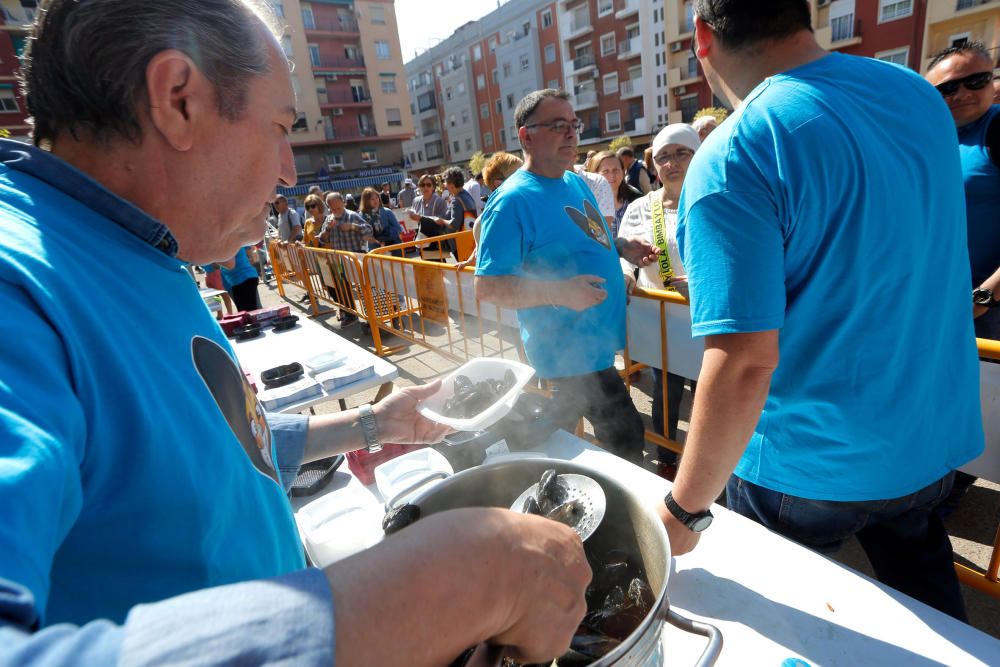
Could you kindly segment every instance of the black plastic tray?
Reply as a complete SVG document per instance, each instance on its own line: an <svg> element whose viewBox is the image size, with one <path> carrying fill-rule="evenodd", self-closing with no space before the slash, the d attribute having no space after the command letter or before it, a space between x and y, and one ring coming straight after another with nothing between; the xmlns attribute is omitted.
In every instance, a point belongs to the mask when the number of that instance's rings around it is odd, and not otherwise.
<svg viewBox="0 0 1000 667"><path fill-rule="evenodd" d="M265 370L261 374L261 380L266 388L274 388L283 386L291 383L301 378L304 373L304 368L299 362L279 366Z"/></svg>
<svg viewBox="0 0 1000 667"><path fill-rule="evenodd" d="M301 497L313 495L324 488L332 478L334 471L344 462L344 455L336 455L336 456L315 461L302 465L297 476L290 489L291 495L295 497Z"/></svg>
<svg viewBox="0 0 1000 667"><path fill-rule="evenodd" d="M250 324L237 327L233 330L233 333L238 340L249 340L258 337L261 332L261 326L258 324Z"/></svg>
<svg viewBox="0 0 1000 667"><path fill-rule="evenodd" d="M275 332L281 332L294 328L299 319L298 316L292 315L285 316L274 319L271 323Z"/></svg>

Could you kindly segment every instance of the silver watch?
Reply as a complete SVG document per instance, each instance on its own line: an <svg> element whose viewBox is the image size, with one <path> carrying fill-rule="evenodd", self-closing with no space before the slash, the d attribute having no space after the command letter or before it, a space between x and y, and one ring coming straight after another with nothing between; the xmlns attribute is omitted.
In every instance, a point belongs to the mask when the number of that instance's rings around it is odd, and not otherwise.
<svg viewBox="0 0 1000 667"><path fill-rule="evenodd" d="M361 424L364 434L368 453L376 453L382 450L382 445L378 437L376 425L376 419L371 404L364 404L358 407Z"/></svg>

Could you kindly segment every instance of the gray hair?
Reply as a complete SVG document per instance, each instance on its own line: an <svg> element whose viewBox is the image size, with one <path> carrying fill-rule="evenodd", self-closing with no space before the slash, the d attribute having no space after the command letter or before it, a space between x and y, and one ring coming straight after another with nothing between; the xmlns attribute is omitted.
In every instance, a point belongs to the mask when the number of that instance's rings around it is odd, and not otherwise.
<svg viewBox="0 0 1000 667"><path fill-rule="evenodd" d="M156 54L174 48L189 56L214 87L219 113L228 120L238 120L246 110L250 78L269 72L266 33L278 33L273 17L258 0L106 0L86 2L75 0L51 0L38 15L29 38L20 82L33 128L33 139L36 145L54 140L64 130L79 140L78 131L85 130L91 140L107 143L116 138L139 144L142 133L140 119L147 113L146 67Z"/></svg>
<svg viewBox="0 0 1000 667"><path fill-rule="evenodd" d="M327 204L334 199L338 199L342 201L344 200L342 193L338 192L330 192L326 197Z"/></svg>
<svg viewBox="0 0 1000 667"><path fill-rule="evenodd" d="M519 102L515 110L515 127L519 129L527 124L530 118L545 99L554 98L569 101L570 97L566 91L557 89L547 88L529 93Z"/></svg>
<svg viewBox="0 0 1000 667"><path fill-rule="evenodd" d="M718 125L717 119L712 115L706 114L696 119L691 123L691 127L697 132L699 132L710 124Z"/></svg>

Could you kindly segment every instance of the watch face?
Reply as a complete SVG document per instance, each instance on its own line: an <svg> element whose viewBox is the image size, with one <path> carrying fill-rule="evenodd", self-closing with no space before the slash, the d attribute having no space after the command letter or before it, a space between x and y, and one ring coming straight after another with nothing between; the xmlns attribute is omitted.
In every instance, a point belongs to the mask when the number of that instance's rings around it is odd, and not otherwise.
<svg viewBox="0 0 1000 667"><path fill-rule="evenodd" d="M989 306L993 301L993 295L990 289L978 288L973 291L973 300L975 304L983 306Z"/></svg>
<svg viewBox="0 0 1000 667"><path fill-rule="evenodd" d="M710 526L713 520L713 516L709 515L707 516L701 516L692 520L689 527L693 532L702 532Z"/></svg>

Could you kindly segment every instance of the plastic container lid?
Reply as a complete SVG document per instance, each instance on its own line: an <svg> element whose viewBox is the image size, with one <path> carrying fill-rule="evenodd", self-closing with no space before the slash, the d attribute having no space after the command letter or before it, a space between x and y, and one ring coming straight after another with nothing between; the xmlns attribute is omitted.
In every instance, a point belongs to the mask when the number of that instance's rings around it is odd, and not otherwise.
<svg viewBox="0 0 1000 667"><path fill-rule="evenodd" d="M418 412L428 419L449 426L457 431L478 431L488 428L504 417L510 411L523 387L535 373L534 369L522 363L503 359L485 358L476 358L469 361L448 375L443 381L439 391L422 402L418 407ZM459 375L465 375L474 383L489 379L503 379L507 370L511 370L515 377L515 383L506 393L478 414L470 418L461 418L449 417L441 414L445 404L454 394L454 378Z"/></svg>
<svg viewBox="0 0 1000 667"><path fill-rule="evenodd" d="M332 351L328 351L313 356L303 361L304 365L312 375L331 369L340 365L346 361L347 355L340 352Z"/></svg>
<svg viewBox="0 0 1000 667"><path fill-rule="evenodd" d="M453 468L442 454L430 448L425 448L408 453L385 462L376 467L374 471L375 483L380 493L387 502L395 496L431 473L438 472L444 473L449 476L453 473Z"/></svg>
<svg viewBox="0 0 1000 667"><path fill-rule="evenodd" d="M381 522L384 512L380 505L365 488L349 486L334 492L329 493L302 507L296 514L296 520L303 543L310 558L317 567L323 567L368 548L379 542L383 537Z"/></svg>

